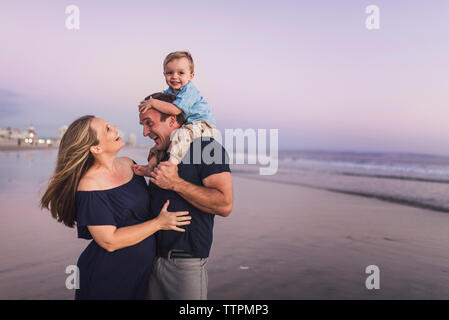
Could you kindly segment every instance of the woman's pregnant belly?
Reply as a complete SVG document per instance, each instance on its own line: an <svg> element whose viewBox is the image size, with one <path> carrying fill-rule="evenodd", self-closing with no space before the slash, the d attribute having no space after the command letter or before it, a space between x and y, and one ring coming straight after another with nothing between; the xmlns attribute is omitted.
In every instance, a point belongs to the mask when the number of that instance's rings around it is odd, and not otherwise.
<svg viewBox="0 0 449 320"><path fill-rule="evenodd" d="M109 252L100 246L93 240L82 253L78 260L78 266L80 270L80 276L82 277L83 271L91 276L95 274L103 278L108 278L122 275L129 272L136 274L134 275L147 272L149 267L151 269L156 252L156 242L154 236L150 236L139 243L135 245L116 250L113 252Z"/></svg>

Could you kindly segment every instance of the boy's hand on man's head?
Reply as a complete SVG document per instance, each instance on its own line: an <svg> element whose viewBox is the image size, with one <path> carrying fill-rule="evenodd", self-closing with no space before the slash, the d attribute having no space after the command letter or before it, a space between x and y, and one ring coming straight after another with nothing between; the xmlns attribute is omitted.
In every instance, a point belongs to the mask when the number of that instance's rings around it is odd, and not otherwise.
<svg viewBox="0 0 449 320"><path fill-rule="evenodd" d="M152 104L151 103L153 99L151 96L148 100L141 101L138 107L140 113L144 113L151 108L152 108Z"/></svg>
<svg viewBox="0 0 449 320"><path fill-rule="evenodd" d="M140 113L144 113L151 108L153 108L157 110L162 113L165 113L171 115L177 115L183 112L182 111L182 110L175 105L171 103L150 97L148 100L142 101L139 105L139 111Z"/></svg>

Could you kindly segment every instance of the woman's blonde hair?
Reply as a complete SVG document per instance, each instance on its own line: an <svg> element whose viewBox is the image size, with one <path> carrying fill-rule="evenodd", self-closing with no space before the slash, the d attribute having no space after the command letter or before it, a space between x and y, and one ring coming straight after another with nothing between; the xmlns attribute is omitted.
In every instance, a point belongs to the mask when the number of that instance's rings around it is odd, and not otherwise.
<svg viewBox="0 0 449 320"><path fill-rule="evenodd" d="M169 54L168 54L164 60L163 65L163 69L165 73L165 71L166 65L173 60L177 59L186 58L188 59L190 67L191 73L194 73L194 63L193 59L191 55L188 51L177 51Z"/></svg>
<svg viewBox="0 0 449 320"><path fill-rule="evenodd" d="M99 144L95 130L90 127L91 122L94 116L90 115L86 115L75 120L68 128L61 140L58 151L57 164L55 171L49 182L47 189L41 200L41 207L50 210L53 217L59 221L70 227L74 226L76 220L75 203L75 195L81 178L94 163L94 158L90 151L90 147Z"/></svg>

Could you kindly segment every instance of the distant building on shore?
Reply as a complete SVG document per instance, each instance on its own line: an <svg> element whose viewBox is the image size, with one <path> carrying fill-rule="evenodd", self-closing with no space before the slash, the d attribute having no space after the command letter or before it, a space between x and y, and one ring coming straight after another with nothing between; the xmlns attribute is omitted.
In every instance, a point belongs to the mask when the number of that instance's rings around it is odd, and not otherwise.
<svg viewBox="0 0 449 320"><path fill-rule="evenodd" d="M28 131L24 131L19 129L13 129L9 127L7 128L0 128L0 137L4 139L10 140L25 139L27 136L28 138Z"/></svg>
<svg viewBox="0 0 449 320"><path fill-rule="evenodd" d="M28 129L27 136L25 139L25 143L27 143L37 145L39 140L39 137L35 130L33 125L31 124Z"/></svg>
<svg viewBox="0 0 449 320"><path fill-rule="evenodd" d="M28 130L13 129L9 127L5 129L6 128L0 128L0 141L2 145L15 145L20 146L24 144L35 146L48 146L54 144L54 138L50 139L39 137L33 125L29 125Z"/></svg>
<svg viewBox="0 0 449 320"><path fill-rule="evenodd" d="M136 147L136 135L132 133L130 133L128 137L128 143L129 145L134 147L135 145Z"/></svg>

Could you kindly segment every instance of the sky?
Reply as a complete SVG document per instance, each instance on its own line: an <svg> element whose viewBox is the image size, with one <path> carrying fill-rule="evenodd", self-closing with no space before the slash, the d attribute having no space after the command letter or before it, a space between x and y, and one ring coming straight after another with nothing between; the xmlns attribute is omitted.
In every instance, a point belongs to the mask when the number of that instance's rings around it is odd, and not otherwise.
<svg viewBox="0 0 449 320"><path fill-rule="evenodd" d="M296 149L407 152L449 155L449 0L293 1L240 0L212 1L41 1L1 0L0 8L0 126L25 129L32 123L41 136L56 136L58 127L69 124L79 116L92 114L118 126L126 134L135 133L139 143L149 143L138 123L137 104L147 95L167 88L162 72L162 62L168 53L179 50L190 50L195 61L194 83L210 106L220 129L279 129L279 149ZM66 29L66 8L75 4L80 10L80 30ZM369 30L365 23L370 14L364 11L371 4L379 7L380 29Z"/></svg>

